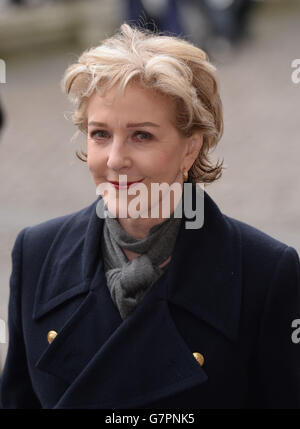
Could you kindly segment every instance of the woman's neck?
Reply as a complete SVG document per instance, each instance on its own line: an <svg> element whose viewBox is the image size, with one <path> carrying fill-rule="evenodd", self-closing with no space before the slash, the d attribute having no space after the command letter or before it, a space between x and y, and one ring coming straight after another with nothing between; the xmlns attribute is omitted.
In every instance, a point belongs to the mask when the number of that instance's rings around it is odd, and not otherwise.
<svg viewBox="0 0 300 429"><path fill-rule="evenodd" d="M162 202L161 200L159 204L160 204L158 212L159 216L157 217L153 217L149 216L145 218L139 217L141 218L118 218L119 223L126 232L133 237L137 239L145 238L152 227L165 221L168 218L164 217L163 218ZM166 201L170 204L169 209L169 214L173 213L179 202L183 194L175 196L172 192L170 201Z"/></svg>
<svg viewBox="0 0 300 429"><path fill-rule="evenodd" d="M123 229L131 236L137 239L140 239L145 238L152 227L165 221L167 219L165 218L140 218L136 219L132 218L118 218L118 220Z"/></svg>

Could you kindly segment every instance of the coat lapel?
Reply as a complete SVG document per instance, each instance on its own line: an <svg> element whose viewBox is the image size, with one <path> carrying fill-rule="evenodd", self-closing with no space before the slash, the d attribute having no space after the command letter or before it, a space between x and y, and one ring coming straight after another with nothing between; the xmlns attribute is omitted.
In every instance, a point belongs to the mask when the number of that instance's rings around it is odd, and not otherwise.
<svg viewBox="0 0 300 429"><path fill-rule="evenodd" d="M230 222L230 218L223 214L205 191L204 206L204 223L201 229L195 230L185 229L182 224L173 258L173 268L170 273L170 283L169 300L180 307L185 309L201 320L206 322L222 333L230 340L235 341L238 336L242 290L241 284L242 280L242 257L240 232L233 222Z"/></svg>
<svg viewBox="0 0 300 429"><path fill-rule="evenodd" d="M170 315L167 300L158 298L158 294L152 293L136 311L134 317L130 317L123 322L99 349L88 364L70 386L54 408L132 408L142 406L177 393L202 383L207 379L207 375L195 359L177 330Z"/></svg>
<svg viewBox="0 0 300 429"><path fill-rule="evenodd" d="M46 349L36 364L37 368L66 380L69 386L54 408L128 408L147 404L203 383L207 378L205 371L197 362L182 336L177 329L170 312L170 305L174 304L190 312L200 320L208 323L232 341L237 339L239 322L241 291L241 267L240 236L205 192L204 224L200 230L189 230L184 227L185 218L183 218L169 267L162 277L156 282L133 313L123 321L110 297L102 265L100 244L103 222L96 214L96 202L78 217L64 225L56 237L42 271L36 295L33 317L37 321L74 296L82 295L81 303L59 332L57 337ZM74 244L68 247L68 256L63 259L65 242Z"/></svg>

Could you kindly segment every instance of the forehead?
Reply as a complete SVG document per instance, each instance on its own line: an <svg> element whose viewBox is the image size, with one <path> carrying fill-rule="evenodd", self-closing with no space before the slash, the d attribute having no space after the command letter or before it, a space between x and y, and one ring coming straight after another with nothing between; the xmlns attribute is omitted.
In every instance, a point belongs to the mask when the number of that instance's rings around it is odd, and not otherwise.
<svg viewBox="0 0 300 429"><path fill-rule="evenodd" d="M120 95L117 92L117 88L115 87L108 91L106 95L102 96L96 92L92 95L88 101L87 108L87 114L88 118L97 118L98 120L104 116L115 117L121 120L123 117L124 121L131 119L145 121L149 121L150 120L160 122L169 121L173 121L175 113L175 103L171 98L156 91L131 84L127 86L124 93Z"/></svg>

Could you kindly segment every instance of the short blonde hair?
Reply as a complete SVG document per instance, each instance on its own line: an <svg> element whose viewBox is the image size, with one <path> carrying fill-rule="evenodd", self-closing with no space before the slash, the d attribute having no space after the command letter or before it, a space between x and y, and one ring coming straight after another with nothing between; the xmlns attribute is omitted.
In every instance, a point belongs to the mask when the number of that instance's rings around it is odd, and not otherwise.
<svg viewBox="0 0 300 429"><path fill-rule="evenodd" d="M103 95L114 86L118 84L119 92L123 92L129 83L137 82L142 86L168 96L175 101L176 118L174 118L174 125L183 136L189 136L198 130L203 136L203 143L198 156L189 172L192 182L211 183L222 175L223 162L214 164L210 160L209 151L216 146L223 133L223 122L222 105L219 93L215 67L209 62L205 52L184 39L152 32L124 23L115 35L103 41L99 46L88 49L79 57L78 62L69 66L65 72L62 83L63 89L77 108L72 117L73 123L83 132L87 132L86 108L89 97L97 90ZM86 153L81 152L81 156L77 151L77 156L82 160L86 161Z"/></svg>

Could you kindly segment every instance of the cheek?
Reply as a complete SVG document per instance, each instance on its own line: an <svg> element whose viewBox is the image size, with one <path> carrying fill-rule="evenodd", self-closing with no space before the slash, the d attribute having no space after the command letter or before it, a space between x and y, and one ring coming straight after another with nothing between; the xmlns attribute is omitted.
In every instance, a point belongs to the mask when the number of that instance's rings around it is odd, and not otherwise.
<svg viewBox="0 0 300 429"><path fill-rule="evenodd" d="M165 151L161 152L157 157L156 156L152 163L153 167L158 176L167 176L168 174L172 174L176 171L178 170L180 162L178 155L178 152L177 152L173 150L171 151Z"/></svg>
<svg viewBox="0 0 300 429"><path fill-rule="evenodd" d="M95 151L88 149L87 165L90 171L90 172L94 178L101 177L101 172L105 171L103 169L105 164L104 159L100 154Z"/></svg>

